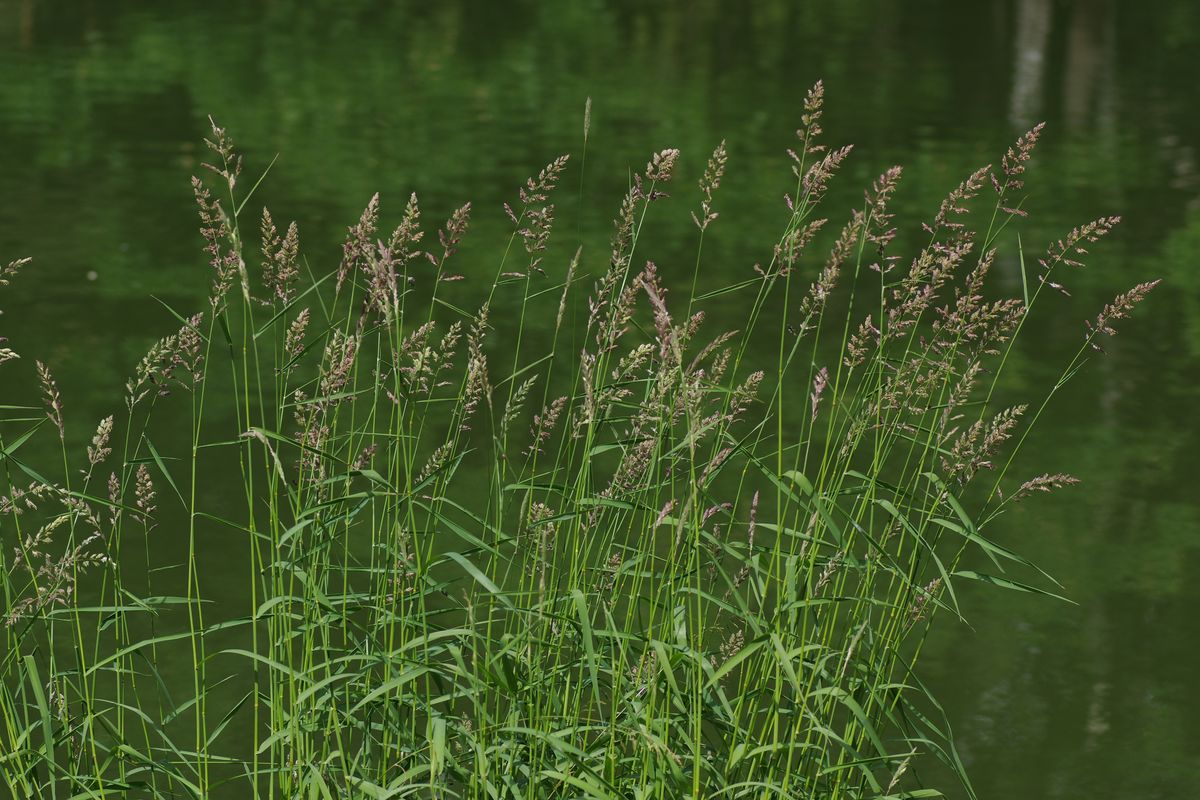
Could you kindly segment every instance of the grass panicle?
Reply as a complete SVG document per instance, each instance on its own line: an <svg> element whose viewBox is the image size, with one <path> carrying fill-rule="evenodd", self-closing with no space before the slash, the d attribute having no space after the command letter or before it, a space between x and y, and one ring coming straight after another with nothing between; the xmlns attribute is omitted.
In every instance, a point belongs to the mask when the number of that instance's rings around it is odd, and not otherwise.
<svg viewBox="0 0 1200 800"><path fill-rule="evenodd" d="M63 420L63 396L44 362L28 375L12 350L0 349L6 385L40 383L45 415L7 404L0 440L3 625L0 629L0 780L5 796L24 798L889 798L941 796L926 766L940 760L974 796L935 696L918 680L921 649L933 620L959 616L958 596L971 583L1052 594L1053 584L991 536L1008 503L1077 483L1066 473L1012 480L1008 470L1055 393L1158 282L1139 283L1080 329L1085 341L1055 382L1035 396L1011 399L1004 367L1030 315L1075 301L1040 290L1118 223L1104 216L1049 246L1029 297L998 298L989 271L1022 219L1023 187L1042 125L952 189L923 226L896 223L889 202L902 190L899 166L882 173L844 223L825 227L823 201L852 147L822 143L823 86L808 92L784 188L776 240L759 243L757 267L730 286L702 293L657 264L643 233L688 156L670 148L655 152L618 198L610 251L599 258L555 227L555 192L577 162L561 155L520 186L508 223L496 253L492 284L455 262L477 209L465 202L429 237L414 193L397 208L373 195L327 273L301 254L298 227L250 210L242 159L225 129L212 125L210 170L193 181L212 299L133 364L123 406L77 449ZM691 195L696 276L730 153L721 142ZM247 602L231 602L206 567L215 558L245 577ZM747 315L726 329L735 292ZM15 278L23 259L0 270L0 286Z"/></svg>

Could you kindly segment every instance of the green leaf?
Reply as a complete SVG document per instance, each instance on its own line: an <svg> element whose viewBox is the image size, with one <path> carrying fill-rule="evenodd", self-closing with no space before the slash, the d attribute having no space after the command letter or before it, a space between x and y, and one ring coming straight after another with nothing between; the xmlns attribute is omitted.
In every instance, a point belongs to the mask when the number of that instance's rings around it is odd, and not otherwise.
<svg viewBox="0 0 1200 800"><path fill-rule="evenodd" d="M173 490L185 509L188 505L165 464L164 460L148 437L145 440L155 463L166 480Z"/></svg>
<svg viewBox="0 0 1200 800"><path fill-rule="evenodd" d="M961 570L953 573L953 575L983 582L1003 588L1047 596L1075 605L1076 602L1068 598L1033 586L998 577L980 573L970 570Z"/></svg>
<svg viewBox="0 0 1200 800"><path fill-rule="evenodd" d="M495 583L467 558L456 552L450 552L445 554L465 569L475 580L481 586L507 608L511 610L515 610L511 602Z"/></svg>

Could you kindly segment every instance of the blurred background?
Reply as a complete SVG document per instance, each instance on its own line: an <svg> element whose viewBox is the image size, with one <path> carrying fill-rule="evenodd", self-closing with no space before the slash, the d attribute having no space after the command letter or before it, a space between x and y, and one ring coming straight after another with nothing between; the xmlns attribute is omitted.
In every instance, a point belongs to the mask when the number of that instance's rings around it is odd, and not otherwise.
<svg viewBox="0 0 1200 800"><path fill-rule="evenodd" d="M894 162L907 168L895 205L902 228L895 252L911 254L919 220L931 217L944 193L1039 120L1049 124L1030 171L1021 240L1031 253L1099 215L1121 214L1125 221L1070 279L1071 297L1052 301L1017 351L1006 390L1046 386L1067 361L1099 307L1135 282L1161 277L1165 281L1122 333L1058 397L1020 470L1076 473L1083 485L1024 504L997 524L993 536L1054 574L1077 605L970 586L960 591L969 626L943 617L919 673L942 699L981 798L1187 797L1200 785L1200 499L1194 484L1200 467L1200 167L1200 2L1119 3L1114 0L838 0L534 2L251 0L185 3L108 0L0 0L0 263L29 254L36 262L4 295L0 331L26 359L6 368L4 381L30 385L34 355L54 368L81 443L101 416L119 410L123 382L150 342L178 326L163 306L201 309L209 284L187 179L198 171L210 113L246 152L248 182L279 157L247 211L253 220L267 203L277 220L298 219L303 250L318 272L337 263L343 233L375 191L383 193L384 227L395 224L409 191L419 192L429 228L467 199L476 209L458 269L489 278L509 227L501 209L526 176L562 152L574 153L547 270L558 276L581 240L591 271L603 266L611 221L632 170L664 146L684 151L672 206L657 232L654 258L667 274L690 274L695 239L687 212L698 204L695 183L713 146L727 139L730 169L714 203L721 216L705 238L706 283L716 287L748 277L781 229L790 147L805 92L817 77L826 80L826 143L857 145L823 211L839 224L873 177ZM1020 271L1012 247L997 267L1004 288L1019 294ZM583 108L590 96L593 122L584 155Z"/></svg>

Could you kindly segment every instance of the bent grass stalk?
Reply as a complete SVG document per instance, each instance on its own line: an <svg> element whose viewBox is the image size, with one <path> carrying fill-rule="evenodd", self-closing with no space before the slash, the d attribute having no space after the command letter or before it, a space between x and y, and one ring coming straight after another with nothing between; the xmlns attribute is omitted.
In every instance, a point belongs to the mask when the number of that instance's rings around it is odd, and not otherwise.
<svg viewBox="0 0 1200 800"><path fill-rule="evenodd" d="M248 254L239 220L266 174L240 192L241 159L225 131L213 124L215 192L194 181L213 284L207 320L175 313L184 327L152 348L131 379L119 454L96 438L84 462L66 447L58 388L43 367L47 414L7 405L0 504L5 622L0 660L0 776L14 797L875 798L941 796L920 779L922 763L940 759L974 796L935 696L916 676L928 629L969 581L1053 595L1048 576L983 533L1016 498L1074 481L1051 475L999 492L1044 409L1115 320L1126 316L1155 284L1142 284L1107 306L1031 415L991 407L1006 363L1054 269L1113 228L1115 217L1078 228L1048 250L1035 288L1016 300L986 300L981 291L1005 230L1024 215L1019 190L1041 126L949 194L906 268L898 258L888 204L901 172L886 171L810 271L825 190L851 149L821 145L821 84L808 94L780 236L756 273L698 295L705 242L728 153L722 141L700 181L694 265L682 302L671 297L656 265L643 259L643 234L682 156L674 149L654 154L621 198L609 257L586 298L579 272L596 263L579 240L556 248L553 198L568 161L559 157L525 184L480 311L465 313L451 272L473 208L464 204L437 235L442 251L425 253L415 194L389 239L377 233L385 207L376 195L348 234L339 266L324 274L301 259L296 226L281 236L264 208L261 259ZM245 537L246 612L231 612L219 581L201 575L216 537ZM705 317L728 294L753 290L748 315L736 332L709 331ZM179 518L156 508L155 493L186 516L186 564L164 564L156 543ZM187 486L176 485L166 429L187 417ZM207 481L232 461L243 502L214 505ZM990 176L996 197L979 237L967 225L971 202ZM515 310L515 328L498 341L488 320L502 308ZM60 438L50 465L33 464L47 430ZM518 239L529 257L521 272L505 272ZM169 675L158 666L183 655L191 674ZM109 497L90 488L110 461ZM764 374L755 341L770 341ZM587 325L563 324L585 307ZM5 285L24 261L0 270ZM972 487L991 468L989 488Z"/></svg>

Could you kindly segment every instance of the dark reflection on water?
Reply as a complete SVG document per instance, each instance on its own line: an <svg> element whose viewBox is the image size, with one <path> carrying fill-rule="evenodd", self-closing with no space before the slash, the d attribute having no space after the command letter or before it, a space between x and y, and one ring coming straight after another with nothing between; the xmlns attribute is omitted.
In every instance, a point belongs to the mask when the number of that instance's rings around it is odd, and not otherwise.
<svg viewBox="0 0 1200 800"><path fill-rule="evenodd" d="M993 591L963 591L972 627L944 624L928 648L922 673L944 699L981 797L1184 797L1200 784L1200 715L1194 611L1200 601L1200 517L1196 497L1200 355L1200 188L1196 150L1200 142L1200 5L1188 0L1131 5L1109 0L1049 0L796 3L791 0L579 3L212 2L192 4L0 1L0 258L35 255L38 267L8 291L4 332L21 352L39 355L57 370L78 436L117 405L124 378L150 341L173 325L156 297L182 309L200 306L207 286L187 185L210 112L245 145L252 169L281 156L259 196L279 218L299 218L310 259L335 259L341 233L376 189L395 212L409 191L418 190L431 220L470 198L477 208L475 229L462 257L488 275L505 224L498 208L528 172L563 151L580 154L582 102L595 103L582 203L567 201L553 262L561 268L578 238L600 255L627 170L655 149L677 145L689 158L680 195L717 141L729 140L730 175L718 201L722 216L705 243L711 287L741 278L769 247L788 174L784 158L804 90L818 76L828 84L827 138L859 145L830 208L849 208L861 186L891 162L907 166L898 209L910 222L932 213L944 192L1036 120L1050 122L1034 171L1023 240L1032 248L1099 214L1121 213L1127 222L1072 281L1073 297L1039 320L1017 355L1011 391L1052 379L1089 315L1115 291L1152 276L1166 281L1148 308L1060 397L1044 422L1037 461L1022 459L1025 472L1073 471L1085 485L1014 511L996 535L1058 576L1078 606ZM654 256L666 273L689 270L688 199L661 222ZM213 541L208 584L242 593L246 578ZM1020 277L1012 252L1000 266L1014 292Z"/></svg>

